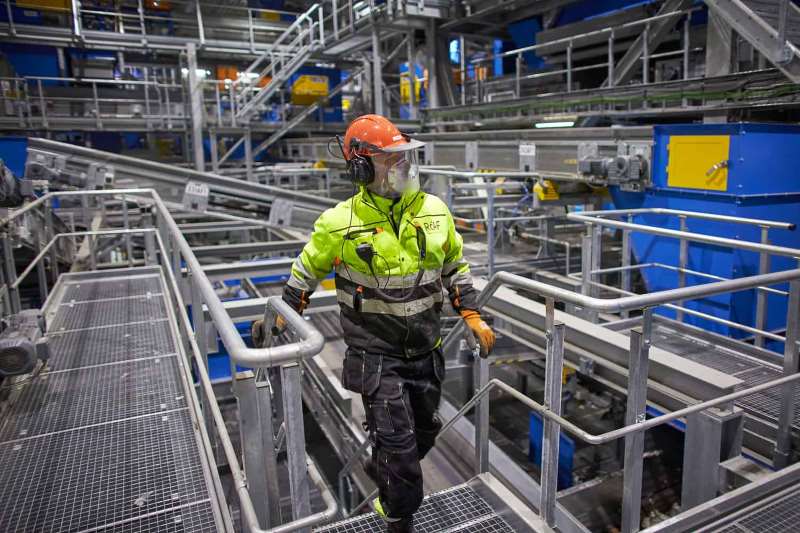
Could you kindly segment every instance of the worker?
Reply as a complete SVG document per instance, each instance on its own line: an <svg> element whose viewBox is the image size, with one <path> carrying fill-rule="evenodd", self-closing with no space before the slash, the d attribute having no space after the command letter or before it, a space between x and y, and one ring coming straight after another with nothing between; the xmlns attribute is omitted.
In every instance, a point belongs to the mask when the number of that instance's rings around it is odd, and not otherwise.
<svg viewBox="0 0 800 533"><path fill-rule="evenodd" d="M452 307L461 315L480 344L482 357L488 355L495 342L495 333L482 319L477 308L477 291L473 288L468 263L462 258L462 240L444 201L419 189L417 151L424 143L409 138L385 117L365 114L351 122L340 147L346 162L346 172L354 187L354 196L323 213L316 221L311 238L293 264L282 298L301 314L320 280L334 270L341 322L347 347L342 372L343 387L362 396L373 455L364 467L378 485L379 495L372 503L374 510L387 522L388 532L412 532L414 515L424 497L420 461L432 447L442 425L437 415L444 373L440 319L443 303L442 288L447 289ZM265 335L261 321L253 324L253 340L260 346ZM285 329L285 321L279 316L273 335Z"/></svg>

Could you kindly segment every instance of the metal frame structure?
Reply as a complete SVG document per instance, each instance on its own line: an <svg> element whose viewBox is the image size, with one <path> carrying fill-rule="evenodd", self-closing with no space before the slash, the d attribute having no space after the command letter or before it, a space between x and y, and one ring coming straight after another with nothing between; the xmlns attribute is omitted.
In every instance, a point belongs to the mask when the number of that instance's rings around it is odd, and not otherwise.
<svg viewBox="0 0 800 533"><path fill-rule="evenodd" d="M332 519L337 511L337 504L313 462L306 458L302 418L299 414L301 408L299 362L318 353L324 341L321 335L278 297L268 300L267 311L274 318L276 312L285 318L298 340L289 344L260 349L246 347L204 271L158 193L151 189L128 189L122 190L54 192L45 195L8 215L0 223L3 228L25 213L35 209L48 209L52 199L125 196L143 199L152 204L157 222L155 228L111 230L101 229L73 234L52 234L52 227L44 229L46 244L31 264L18 277L13 262L13 250L6 232L2 236L6 259L4 278L9 288L11 312L20 311L18 292L19 283L36 267L41 272L44 267L42 262L58 239L82 236L93 238L103 235L141 233L146 236L147 260L160 265L172 291L170 295L189 362L194 361L200 381L204 418L209 434L215 429L235 482L243 519L249 531L289 532L304 529ZM269 493L255 493L263 486L247 482L267 475L265 460L254 463L247 460L249 469L247 478L241 467L220 411L208 373L207 328L217 332L231 355L231 363L259 369L280 368L292 497L298 504L292 521L275 527L262 527L257 511L262 512ZM306 474L318 488L326 505L322 511L312 514L308 505L302 506L298 502L308 502L308 483ZM259 429L271 412L260 411L259 419L250 422ZM208 309L212 321L206 324L202 308ZM185 305L191 304L193 319L191 323ZM259 448L274 447L273 443L262 442ZM266 433L256 433L262 440Z"/></svg>

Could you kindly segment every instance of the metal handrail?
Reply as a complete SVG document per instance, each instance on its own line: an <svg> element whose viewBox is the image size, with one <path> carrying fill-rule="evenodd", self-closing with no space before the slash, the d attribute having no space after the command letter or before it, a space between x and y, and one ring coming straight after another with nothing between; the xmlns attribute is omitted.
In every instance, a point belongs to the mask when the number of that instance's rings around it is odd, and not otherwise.
<svg viewBox="0 0 800 533"><path fill-rule="evenodd" d="M277 295L267 299L266 311L274 317L280 314L294 330L299 341L275 348L253 349L247 348L180 230L156 191L152 189L120 189L118 190L56 191L48 193L12 212L0 221L0 229L20 216L56 197L85 196L148 195L162 218L172 242L177 247L193 277L192 281L200 292L201 303L193 302L196 306L204 303L232 359L240 364L262 368L300 361L321 351L325 338ZM321 494L325 508L321 511L269 529L261 529L248 489L248 484L229 435L215 395L202 353L197 343L197 333L187 335L203 390L235 483L243 517L252 533L286 533L308 528L330 520L338 514L338 504L314 462L306 456L308 475ZM140 233L153 233L163 261L170 257L159 230L152 228L89 231L55 234L11 287L15 288L46 255L52 245L60 238L66 237ZM173 270L162 263L162 269L168 278L186 333L194 331L188 317L185 304Z"/></svg>
<svg viewBox="0 0 800 533"><path fill-rule="evenodd" d="M732 223L787 230L792 231L796 230L796 224L768 220L739 217L709 213L663 208L640 208L636 209L609 210L601 211L585 211L579 214L584 217L597 217L622 216L648 214L665 215L699 219Z"/></svg>
<svg viewBox="0 0 800 533"><path fill-rule="evenodd" d="M630 230L689 241L735 248L756 252L763 252L771 254L796 258L800 258L800 250L792 248L760 243L751 242L684 231L650 226L614 220L610 220L599 217L574 213L570 213L566 217L571 220L583 222L587 224L611 227L617 229Z"/></svg>
<svg viewBox="0 0 800 533"><path fill-rule="evenodd" d="M324 344L324 337L285 302L275 301L273 305L297 333L299 338L298 342L271 348L260 349L247 347L220 301L212 285L177 225L170 215L168 209L154 189L113 189L106 190L50 192L19 209L12 212L0 221L0 228L19 216L53 198L69 196L98 195L148 195L154 203L158 211L163 217L166 229L176 244L186 264L187 269L192 272L194 279L223 342L233 360L242 366L255 367L272 367L312 357L321 351Z"/></svg>
<svg viewBox="0 0 800 533"><path fill-rule="evenodd" d="M679 418L725 404L728 404L743 397L786 384L800 380L800 373L786 376L712 399L697 403L675 411L600 434L593 434L584 430L497 378L493 378L474 395L441 429L440 436L452 427L458 419L462 417L494 388L499 388L511 395L545 418L554 422L575 436L588 444L597 445L613 441L632 433L644 431Z"/></svg>
<svg viewBox="0 0 800 533"><path fill-rule="evenodd" d="M490 173L452 169L434 168L421 166L419 169L419 174L439 175L462 178L480 178L489 179L493 177L497 178L501 177L506 178L527 178L525 177L544 179L556 181L569 181L588 182L574 173L564 172L533 172L513 171L497 170L496 172Z"/></svg>
<svg viewBox="0 0 800 533"><path fill-rule="evenodd" d="M325 507L322 511L269 529L261 528L249 493L247 479L240 465L238 456L228 433L226 423L216 400L216 395L195 335L188 335L188 337L201 386L208 401L208 406L216 427L219 438L234 480L241 508L241 513L248 525L248 530L252 533L286 533L314 526L330 520L338 514L338 504L330 489L325 482L314 461L307 456L308 473L312 482L320 491ZM170 268L164 268L170 283L178 307L185 331L189 332L193 331L182 295L174 274ZM163 257L167 257L166 248L160 235L156 232L156 238ZM267 302L267 309L275 309L276 300L270 297Z"/></svg>
<svg viewBox="0 0 800 533"><path fill-rule="evenodd" d="M570 303L585 309L601 312L613 313L653 307L676 301L701 298L729 292L733 292L800 279L800 268L780 272L763 274L693 286L671 289L652 293L608 299L593 297L507 272L499 272L490 278L489 282L479 296L477 305L479 309L483 307L500 287L504 286L527 290L546 298L551 298L559 302ZM452 329L443 342L444 351L451 347L463 330L463 323L459 323Z"/></svg>

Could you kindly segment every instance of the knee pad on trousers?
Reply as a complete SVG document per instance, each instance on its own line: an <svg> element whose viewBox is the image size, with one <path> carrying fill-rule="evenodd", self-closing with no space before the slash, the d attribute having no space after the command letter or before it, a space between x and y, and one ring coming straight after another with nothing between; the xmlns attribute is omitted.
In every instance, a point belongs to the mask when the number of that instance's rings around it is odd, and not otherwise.
<svg viewBox="0 0 800 533"><path fill-rule="evenodd" d="M417 426L416 435L419 460L425 457L435 444L436 439L443 425L440 419L436 414L432 418L432 423L429 427L425 428Z"/></svg>

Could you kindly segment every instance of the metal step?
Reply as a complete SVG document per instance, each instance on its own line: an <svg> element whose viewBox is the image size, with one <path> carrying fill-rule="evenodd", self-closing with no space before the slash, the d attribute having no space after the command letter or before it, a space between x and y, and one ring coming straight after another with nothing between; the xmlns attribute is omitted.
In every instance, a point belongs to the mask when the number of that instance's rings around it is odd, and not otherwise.
<svg viewBox="0 0 800 533"><path fill-rule="evenodd" d="M705 0L706 4L717 13L745 39L749 42L795 83L800 83L800 9L790 0L786 5L785 34L780 36L782 0Z"/></svg>
<svg viewBox="0 0 800 533"><path fill-rule="evenodd" d="M213 532L227 530L217 498L219 482L209 464L195 413L194 397L188 385L190 377L177 350L176 339L167 317L162 275L157 268L147 267L111 272L72 273L61 276L43 313L53 328L48 333L51 354L47 367L14 390L0 426L0 531L172 531Z"/></svg>
<svg viewBox="0 0 800 533"><path fill-rule="evenodd" d="M480 474L465 484L425 496L422 504L414 516L415 533L522 533L550 531L536 514L527 507L489 474ZM356 533L385 532L386 524L374 513L367 513L315 529L314 533Z"/></svg>

